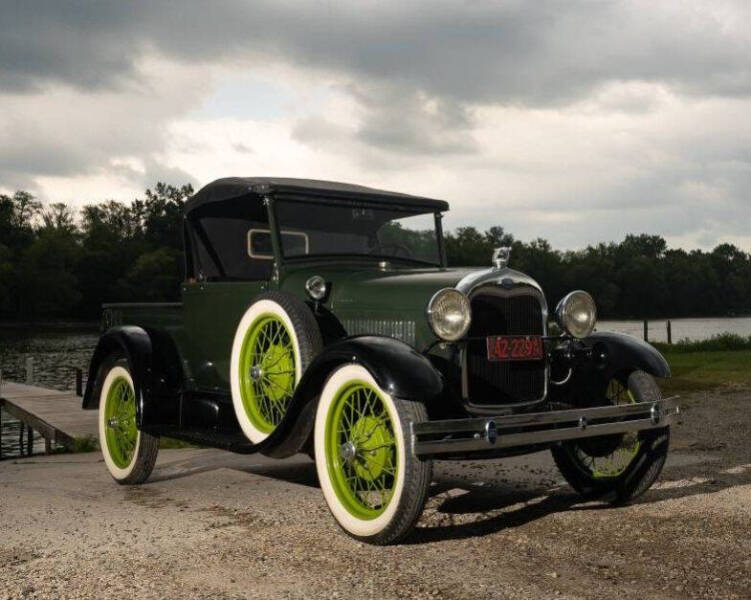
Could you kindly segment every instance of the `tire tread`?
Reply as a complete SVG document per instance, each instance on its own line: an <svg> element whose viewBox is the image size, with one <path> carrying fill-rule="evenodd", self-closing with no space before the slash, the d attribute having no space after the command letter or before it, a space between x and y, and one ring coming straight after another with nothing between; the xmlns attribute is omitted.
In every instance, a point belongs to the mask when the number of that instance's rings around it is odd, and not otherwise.
<svg viewBox="0 0 751 600"><path fill-rule="evenodd" d="M155 465L159 449L159 437L139 430L140 440L137 453L134 458L136 462L130 473L125 478L118 478L111 474L114 480L121 485L135 485L145 482L151 474ZM122 367L132 374L126 356L121 352L115 352L103 361L99 370L94 390L95 398L100 399L103 384L108 373L116 366ZM102 452L106 451L103 441L99 440Z"/></svg>

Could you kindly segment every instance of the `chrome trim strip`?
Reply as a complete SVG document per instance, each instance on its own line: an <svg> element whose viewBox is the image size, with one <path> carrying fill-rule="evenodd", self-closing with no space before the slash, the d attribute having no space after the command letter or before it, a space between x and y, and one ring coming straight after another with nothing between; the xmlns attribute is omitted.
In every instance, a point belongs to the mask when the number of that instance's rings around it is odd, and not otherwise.
<svg viewBox="0 0 751 600"><path fill-rule="evenodd" d="M646 430L669 426L681 412L675 396L655 402L644 402L626 405L599 407L502 416L490 418L474 418L411 423L412 450L415 456L421 457L506 448ZM423 440L419 437L428 435L443 435L442 439ZM514 430L533 426L538 428L533 431L519 432ZM508 428L514 431L504 433Z"/></svg>
<svg viewBox="0 0 751 600"><path fill-rule="evenodd" d="M487 283L499 285L502 280L507 278L513 280L515 286L524 285L536 288L541 295L543 291L541 287L534 279L523 273L507 267L499 269L491 268L469 273L458 282L455 288L469 296L474 289L479 286Z"/></svg>

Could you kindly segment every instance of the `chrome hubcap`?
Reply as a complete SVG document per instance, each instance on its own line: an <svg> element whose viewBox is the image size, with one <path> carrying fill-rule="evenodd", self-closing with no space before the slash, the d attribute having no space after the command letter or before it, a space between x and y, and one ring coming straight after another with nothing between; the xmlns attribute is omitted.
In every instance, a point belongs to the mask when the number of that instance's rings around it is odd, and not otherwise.
<svg viewBox="0 0 751 600"><path fill-rule="evenodd" d="M250 372L250 377L255 381L257 381L261 379L264 373L262 368L258 365L255 365L251 367Z"/></svg>
<svg viewBox="0 0 751 600"><path fill-rule="evenodd" d="M357 449L354 443L349 441L341 445L340 450L340 455L343 461L347 463L352 463L357 455Z"/></svg>

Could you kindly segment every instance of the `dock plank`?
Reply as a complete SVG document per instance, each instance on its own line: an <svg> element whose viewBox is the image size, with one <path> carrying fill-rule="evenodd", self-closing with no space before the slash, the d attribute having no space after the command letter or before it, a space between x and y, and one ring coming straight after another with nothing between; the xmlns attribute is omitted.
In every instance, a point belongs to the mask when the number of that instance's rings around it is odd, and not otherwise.
<svg viewBox="0 0 751 600"><path fill-rule="evenodd" d="M0 403L5 411L40 433L47 439L68 447L73 444L74 439L92 436L96 437L98 433L98 418L97 411L84 411L81 407L81 398L71 393L4 381L0 390Z"/></svg>

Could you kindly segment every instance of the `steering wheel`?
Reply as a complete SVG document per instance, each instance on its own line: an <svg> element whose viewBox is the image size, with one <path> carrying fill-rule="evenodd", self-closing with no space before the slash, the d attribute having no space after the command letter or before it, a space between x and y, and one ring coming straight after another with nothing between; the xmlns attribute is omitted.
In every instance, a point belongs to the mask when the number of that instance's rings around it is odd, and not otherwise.
<svg viewBox="0 0 751 600"><path fill-rule="evenodd" d="M374 248L372 253L375 254L390 255L395 257L412 258L412 251L405 245L397 243L388 243L382 244L378 243L376 247Z"/></svg>

